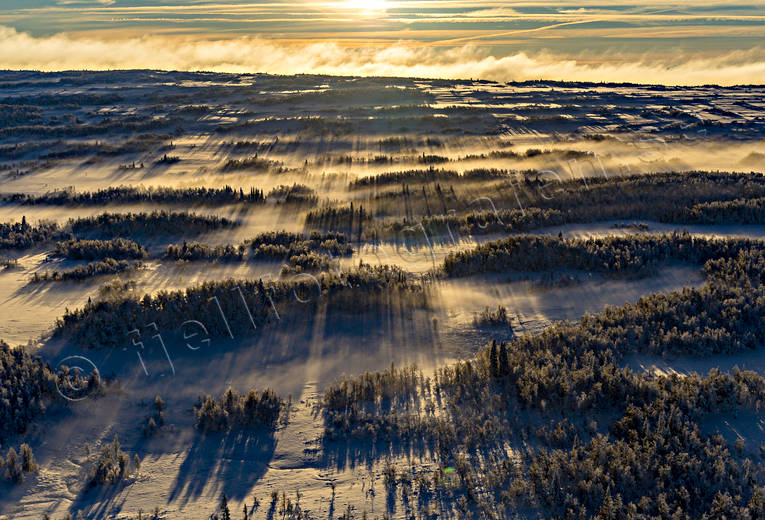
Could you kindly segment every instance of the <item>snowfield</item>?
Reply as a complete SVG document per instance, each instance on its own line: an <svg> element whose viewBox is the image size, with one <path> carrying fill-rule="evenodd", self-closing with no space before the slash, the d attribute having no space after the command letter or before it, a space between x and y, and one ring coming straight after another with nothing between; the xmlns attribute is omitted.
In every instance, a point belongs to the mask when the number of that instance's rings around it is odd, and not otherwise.
<svg viewBox="0 0 765 520"><path fill-rule="evenodd" d="M83 357L108 381L104 394L73 402L57 399L25 431L0 438L1 451L29 443L41 468L16 485L0 481L0 520L56 520L81 511L89 519L149 519L157 507L161 519L208 519L225 493L234 518L467 518L457 500L441 506L386 484L391 464L417 483L445 463L442 455L412 443L327 440L322 406L326 388L346 376L415 364L425 378L444 367L477 356L492 341L539 334L559 322L707 283L701 264L664 261L647 277L565 268L444 276L442 265L449 255L512 235L530 233L564 240L684 233L700 238L765 240L762 197L757 184L765 173L765 86L675 88L646 86L140 72L68 73L0 72L0 224L20 225L0 238L12 240L43 222L56 223L59 234L28 247L2 247L0 262L0 340L41 357L55 370ZM278 304L269 323L246 334L217 335L192 347L180 322L168 330L137 323L141 347L128 334L116 339L121 348L86 349L53 332L66 312L111 298L109 289L140 298L226 280L309 281L320 272L351 272L360 266L392 265L421 285L426 304L410 304L391 295L382 307L366 311L361 290L345 309L279 313ZM583 196L606 191L610 181L665 173L738 172L755 180L708 185L712 205L751 199L746 222L658 221L655 214L556 221L568 209L555 207L555 187ZM194 407L202 395L221 396L230 387L241 392L272 387L286 404L277 426L205 434L195 427ZM56 243L76 235L78 239L131 238L147 250L130 272L67 281L30 281L34 274L77 269L90 261L55 256ZM128 235L73 234L71 219L95 218L105 213L185 212L227 218L235 224L210 230L149 227ZM649 378L741 368L765 375L764 350L707 356L633 354L622 365ZM731 445L746 438L746 452L761 463L765 423L760 412L720 413L705 418L701 430L709 434L720 431ZM125 452L140 459L140 467L114 485L88 484L99 453L116 435ZM177 261L164 257L169 245L242 246L241 257ZM538 410L516 412L529 418L529 438L502 446L507 460L517 466L541 441L532 438L541 421ZM321 243L271 249L258 253L247 241L282 230ZM536 196L540 209L559 211L549 219L525 223L531 208L507 187L547 188L551 196ZM165 402L165 425L154 436L142 432L159 394ZM489 325L479 323L481 311L506 308L509 322ZM135 189L131 199L102 195L98 200L82 198L112 188ZM508 518L537 518L543 507L518 507ZM611 412L592 412L600 423L589 433L607 433ZM221 189L217 199L189 195L194 188ZM347 255L331 233L342 233L350 248ZM445 417L449 407L440 401L431 413ZM212 305L201 323L225 311ZM436 232L422 222L445 218ZM178 199L165 201L158 194L166 188ZM679 188L659 188L668 198Z"/></svg>

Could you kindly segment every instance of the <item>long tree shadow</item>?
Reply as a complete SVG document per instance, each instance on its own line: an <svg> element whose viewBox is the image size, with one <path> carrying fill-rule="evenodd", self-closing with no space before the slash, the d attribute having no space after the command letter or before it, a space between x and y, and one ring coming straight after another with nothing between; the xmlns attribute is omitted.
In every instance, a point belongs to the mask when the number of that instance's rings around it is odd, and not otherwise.
<svg viewBox="0 0 765 520"><path fill-rule="evenodd" d="M266 472L273 457L276 445L274 431L239 429L227 433L199 434L191 447L186 453L186 457L180 467L167 502L178 500L183 503L200 496L207 485L212 481L224 485L226 494L233 499L243 499L252 488Z"/></svg>
<svg viewBox="0 0 765 520"><path fill-rule="evenodd" d="M415 438L403 436L398 437L394 436L380 440L366 439L361 436L349 435L345 437L330 440L326 439L322 441L321 452L318 462L319 467L333 469L340 472L354 469L358 467L364 467L371 470L377 462L390 458L419 458L430 457L435 453L436 445L434 440L419 436Z"/></svg>
<svg viewBox="0 0 765 520"><path fill-rule="evenodd" d="M72 505L69 511L88 511L88 516L94 518L108 518L120 513L125 502L127 496L121 492L131 485L130 481L125 481L116 484L93 487L86 488Z"/></svg>

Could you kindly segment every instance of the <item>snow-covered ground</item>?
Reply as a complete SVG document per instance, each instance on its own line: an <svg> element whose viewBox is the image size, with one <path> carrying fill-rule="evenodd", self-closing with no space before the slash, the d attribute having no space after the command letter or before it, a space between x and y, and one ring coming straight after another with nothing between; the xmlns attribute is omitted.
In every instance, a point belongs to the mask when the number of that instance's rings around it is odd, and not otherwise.
<svg viewBox="0 0 765 520"><path fill-rule="evenodd" d="M78 264L46 258L50 246L0 255L19 260L18 268L0 270L0 339L40 352L54 366L68 356L86 356L105 377L117 376L119 383L104 396L53 408L25 434L42 468L15 488L0 484L0 519L59 518L82 509L91 518L134 518L158 508L168 518L207 519L225 490L236 519L245 505L253 518L280 518L270 493L282 493L318 518L339 518L350 505L355 516L409 518L413 505L386 495L382 474L386 454L400 469L421 473L433 463L429 453L380 453L372 446L349 444L330 449L320 443L324 425L315 406L326 386L341 377L413 362L427 374L449 362L468 357L493 337L511 336L510 328L477 328L473 318L485 308L506 307L516 334L536 333L555 321L570 320L655 293L703 284L698 266L664 265L655 276L633 280L614 280L584 273L571 273L578 281L566 287L542 287L534 273L431 281L428 285L430 308L384 314L282 315L280 320L248 337L215 340L200 351L191 351L170 331L160 331L168 352L149 334L145 339L147 349L140 361L128 337L122 351L86 351L47 337L56 320L67 310L83 306L110 277L73 282L28 284L32 273ZM11 130L0 139L0 193L40 194L73 187L79 192L117 186L258 188L266 193L280 185L304 184L316 191L319 206L365 200L369 192L348 190L349 181L385 172L428 168L425 155L440 156L436 167L463 172L477 167L552 170L562 178L701 169L764 172L763 152L763 87L677 89L634 86L517 84L391 80L393 87L407 87L402 99L390 95L389 85L358 88L348 79L305 76L286 84L284 78L250 74L196 82L169 74L140 73L140 79L119 89L119 98L71 103L49 101L28 123L36 128ZM140 237L152 253L144 268L128 276L142 293L181 289L206 281L277 276L280 262L212 263L173 263L158 259L167 244L189 239L211 244L236 244L268 230L303 231L308 206L270 203L263 205L142 204L95 206L0 205L0 222L52 220L65 224L68 219L103 213L173 209L236 219L238 227L194 237ZM204 436L195 429L192 408L200 394L218 395L230 386L239 391L269 386L291 402L287 419L274 434L239 432ZM365 243L339 264L345 268L360 263L397 265L414 274L426 274L449 254L501 236L482 235L432 242L431 247ZM628 359L630 369L663 373L747 368L765 374L765 357L759 352L702 359L636 357ZM99 448L117 435L126 452L141 456L141 468L126 481L114 487L86 489L87 475ZM44 94L61 98L86 92L96 97L112 93L117 72L90 76L84 88L63 72L60 83L31 74L24 86L3 85L3 98ZM652 234L685 230L698 236L765 238L765 226L679 226L641 220ZM551 227L535 232L572 237L611 236L637 232L622 221ZM714 417L707 426L734 437L763 438L763 418ZM165 431L148 439L140 432L156 394L167 402ZM228 160L256 156L279 164L266 170L225 168ZM154 134L154 146L118 149L140 134ZM61 122L69 114L81 121L68 126ZM441 511L441 517L460 518L458 511ZM84 125L106 125L92 133ZM160 161L165 153L179 161ZM80 155L77 146L93 146Z"/></svg>

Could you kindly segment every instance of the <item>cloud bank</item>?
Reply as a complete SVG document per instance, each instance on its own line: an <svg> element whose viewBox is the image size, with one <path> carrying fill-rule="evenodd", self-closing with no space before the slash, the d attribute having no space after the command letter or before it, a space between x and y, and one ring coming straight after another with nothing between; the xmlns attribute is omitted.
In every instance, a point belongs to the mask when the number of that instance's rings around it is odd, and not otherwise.
<svg viewBox="0 0 765 520"><path fill-rule="evenodd" d="M231 72L239 73L262 72L281 74L314 73L339 75L396 76L435 78L477 78L501 81L541 79L580 81L628 82L679 85L720 84L765 84L765 52L761 49L720 54L711 57L675 56L670 60L647 55L630 61L617 55L603 55L601 60L590 57L585 61L576 58L546 54L517 53L508 55L493 55L484 48L467 45L448 47L435 47L420 43L402 42L383 46L349 47L330 42L303 44L286 44L263 39L243 37L217 40L154 36L114 39L75 36L64 33L43 37L36 37L0 25L0 69L31 69L49 71L80 69L102 70L143 68L148 69Z"/></svg>

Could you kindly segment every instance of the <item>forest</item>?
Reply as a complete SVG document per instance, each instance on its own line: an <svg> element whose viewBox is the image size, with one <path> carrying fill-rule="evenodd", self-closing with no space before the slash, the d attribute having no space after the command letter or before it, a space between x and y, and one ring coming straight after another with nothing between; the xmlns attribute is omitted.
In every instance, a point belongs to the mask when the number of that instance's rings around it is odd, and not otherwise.
<svg viewBox="0 0 765 520"><path fill-rule="evenodd" d="M396 445L417 451L427 447L439 453L440 463L420 491L427 504L440 501L458 502L491 518L509 509L542 508L550 518L761 518L765 511L761 464L733 453L722 436L701 434L699 422L712 413L758 411L765 405L765 379L755 372L738 370L726 374L713 369L706 376L648 375L622 368L621 359L630 352L679 353L695 356L762 348L765 332L762 248L751 248L727 259L711 260L704 266L709 280L704 288L647 297L636 303L586 316L577 323L565 322L551 326L538 335L523 335L508 343L487 345L475 358L444 367L432 379L411 367L342 379L326 390L324 400L327 448L341 453L345 443L361 440L382 443L381 453ZM515 461L507 458L506 448L524 444ZM394 488L399 481L394 467L388 484ZM454 479L444 473L449 466L457 472Z"/></svg>

